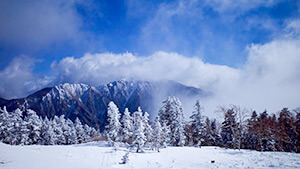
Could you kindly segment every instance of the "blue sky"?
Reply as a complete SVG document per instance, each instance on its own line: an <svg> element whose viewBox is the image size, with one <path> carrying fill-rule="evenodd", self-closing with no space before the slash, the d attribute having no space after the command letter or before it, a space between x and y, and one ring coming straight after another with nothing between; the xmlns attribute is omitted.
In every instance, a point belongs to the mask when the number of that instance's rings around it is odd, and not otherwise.
<svg viewBox="0 0 300 169"><path fill-rule="evenodd" d="M193 86L215 93L215 98L205 103L209 106L214 107L218 104L239 104L262 109L267 108L277 110L283 106L294 108L300 104L295 101L300 99L300 46L300 1L296 0L169 0L156 1L136 0L109 0L105 1L87 0L45 0L39 1L1 0L0 6L0 97L9 98L23 97L42 88L66 82L73 83L87 83L95 86L124 77L146 80L174 80L186 85Z"/></svg>

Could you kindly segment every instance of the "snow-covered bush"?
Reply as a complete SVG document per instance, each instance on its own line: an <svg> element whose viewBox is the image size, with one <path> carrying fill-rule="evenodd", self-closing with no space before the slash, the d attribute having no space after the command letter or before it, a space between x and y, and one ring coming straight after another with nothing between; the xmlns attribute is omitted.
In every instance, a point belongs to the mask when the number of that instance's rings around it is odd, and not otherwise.
<svg viewBox="0 0 300 169"><path fill-rule="evenodd" d="M55 116L51 121L47 117L43 119L37 115L35 111L29 109L26 111L21 111L19 108L12 112L8 112L5 107L2 110L0 107L0 141L8 144L15 145L21 145L40 144L44 145L65 144L72 144L85 142L90 141L95 134L96 130L86 125L82 125L79 119L76 119L75 125L70 119L66 119L63 115L59 117ZM27 117L22 118L23 114L27 114Z"/></svg>

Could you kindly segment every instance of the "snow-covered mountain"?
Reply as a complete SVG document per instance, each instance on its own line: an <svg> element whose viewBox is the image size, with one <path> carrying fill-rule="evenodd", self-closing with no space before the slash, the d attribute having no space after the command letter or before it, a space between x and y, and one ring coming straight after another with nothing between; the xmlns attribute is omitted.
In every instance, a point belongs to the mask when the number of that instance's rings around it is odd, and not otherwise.
<svg viewBox="0 0 300 169"><path fill-rule="evenodd" d="M41 116L50 118L64 114L68 118L75 120L77 116L82 122L92 126L99 126L103 128L107 118L106 113L107 106L110 101L114 101L122 113L126 107L132 112L137 110L138 106L151 115L155 115L161 105L161 102L169 96L176 96L183 100L192 99L206 97L208 94L200 89L186 86L172 81L146 82L148 81L129 81L122 79L122 80L109 83L108 84L96 87L84 84L71 84L67 83L58 85L51 88L45 88L25 98L8 100L0 98L0 107L6 106L9 111L11 111L17 108L26 109L33 109Z"/></svg>

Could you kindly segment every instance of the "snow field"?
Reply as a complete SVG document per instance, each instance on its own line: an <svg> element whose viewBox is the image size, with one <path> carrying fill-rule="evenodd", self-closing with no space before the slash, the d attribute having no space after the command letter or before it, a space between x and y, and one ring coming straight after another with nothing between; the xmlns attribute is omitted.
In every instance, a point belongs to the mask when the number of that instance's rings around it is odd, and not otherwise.
<svg viewBox="0 0 300 169"><path fill-rule="evenodd" d="M114 168L135 168L139 169L146 168L184 168L189 169L196 168L200 169L213 168L218 168L222 169L231 168L249 168L258 169L271 168L276 169L293 168L300 168L300 154L281 152L260 152L252 150L241 150L241 151L216 147L204 147L200 148L188 147L169 147L161 150L160 153L147 149L146 149L145 153L135 153L135 149L132 149L129 155L129 162L126 164L120 164L122 158L128 150L121 146L117 152L114 151L112 147L107 147L107 142L93 142L79 145L70 145L64 146L60 145L52 146L33 145L27 146L12 146L0 143L0 168L7 169L91 169ZM215 163L210 162L215 159Z"/></svg>

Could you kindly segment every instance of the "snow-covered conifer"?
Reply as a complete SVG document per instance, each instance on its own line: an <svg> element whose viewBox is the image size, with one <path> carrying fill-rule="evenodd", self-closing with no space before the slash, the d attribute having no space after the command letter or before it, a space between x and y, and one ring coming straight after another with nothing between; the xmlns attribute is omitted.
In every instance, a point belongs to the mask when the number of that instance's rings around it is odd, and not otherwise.
<svg viewBox="0 0 300 169"><path fill-rule="evenodd" d="M185 133L185 129L184 131L185 125L184 118L183 114L179 114L179 116L177 120L177 124L176 128L175 137L172 138L176 138L177 146L184 146L185 144L185 140L186 138Z"/></svg>
<svg viewBox="0 0 300 169"><path fill-rule="evenodd" d="M69 119L68 120L67 118L66 123L69 127L68 135L67 144L76 144L77 142L76 138L77 140L77 137L76 130L73 122Z"/></svg>
<svg viewBox="0 0 300 169"><path fill-rule="evenodd" d="M224 111L224 121L222 124L221 136L224 144L228 147L233 148L237 148L237 144L238 138L237 140L238 125L236 122L236 111L235 113L233 109L229 109Z"/></svg>
<svg viewBox="0 0 300 169"><path fill-rule="evenodd" d="M63 128L62 126L64 125L62 121L61 122L62 117L61 119L62 116L58 117L59 116L54 116L53 123L52 122L55 135L55 138L56 144L66 144L66 141L64 133Z"/></svg>
<svg viewBox="0 0 300 169"><path fill-rule="evenodd" d="M121 123L119 122L120 118L120 114L117 106L111 101L108 105L107 115L108 117L108 125L106 127L108 140L110 145L113 145L115 141L116 142L120 141L120 135Z"/></svg>
<svg viewBox="0 0 300 169"><path fill-rule="evenodd" d="M167 124L163 122L162 127L162 135L163 133L162 138L162 145L165 149L170 143L170 133L171 135L169 126L165 125Z"/></svg>
<svg viewBox="0 0 300 169"><path fill-rule="evenodd" d="M133 127L133 121L129 111L127 107L124 112L124 114L121 120L122 128L122 141L126 143L130 144L132 143Z"/></svg>
<svg viewBox="0 0 300 169"><path fill-rule="evenodd" d="M75 128L77 137L76 139L77 141L75 142L79 143L79 144L84 142L84 133L85 135L84 131L83 126L78 117L77 119L76 117L75 122Z"/></svg>
<svg viewBox="0 0 300 169"><path fill-rule="evenodd" d="M149 115L146 111L143 116L143 122L145 126L145 130L144 131L146 138L146 143L148 143L152 142L152 138L153 130L150 124L148 123L150 122L149 117Z"/></svg>
<svg viewBox="0 0 300 169"><path fill-rule="evenodd" d="M137 151L135 152L141 152L145 151L143 149L144 143L145 145L146 137L144 132L145 130L145 125L143 120L142 111L140 107L137 108L139 109L135 112L133 114L134 127L133 134L133 144L136 144L137 146Z"/></svg>
<svg viewBox="0 0 300 169"><path fill-rule="evenodd" d="M204 128L204 121L202 115L203 108L202 107L199 100L197 100L195 106L194 105L194 110L191 117L189 118L193 119L191 121L191 130L194 144L196 145L194 146L200 147L202 143L204 140L204 134L203 136Z"/></svg>
<svg viewBox="0 0 300 169"><path fill-rule="evenodd" d="M40 144L41 142L41 136L42 120L36 113L36 112L30 109L27 110L27 115L24 120L25 120L27 127L27 128L29 131L29 136L28 134L29 139L29 143L32 144Z"/></svg>
<svg viewBox="0 0 300 169"><path fill-rule="evenodd" d="M42 143L44 145L54 145L55 143L55 135L52 125L52 121L50 121L46 116L43 122L42 133L42 140L43 138Z"/></svg>
<svg viewBox="0 0 300 169"><path fill-rule="evenodd" d="M154 123L153 134L153 142L152 140L153 148L155 148L158 152L161 150L159 150L163 145L164 147L164 137L162 127L160 123L159 116L157 116Z"/></svg>
<svg viewBox="0 0 300 169"><path fill-rule="evenodd" d="M5 106L4 105L3 109L4 110L0 109L1 112L0 117L1 122L0 120L0 135L1 141L5 142L3 143L11 144L11 140L13 140L10 138L14 137L12 135L13 123L11 121L11 116L9 112L7 110Z"/></svg>
<svg viewBox="0 0 300 169"><path fill-rule="evenodd" d="M170 144L176 146L183 146L185 143L185 138L184 129L185 125L184 120L183 109L182 104L178 98L174 97L173 98L169 97L168 98L167 100L163 102L163 106L161 108L159 112L160 120L161 124L165 123L170 129Z"/></svg>
<svg viewBox="0 0 300 169"><path fill-rule="evenodd" d="M86 123L83 127L85 135L84 133L84 142L92 141L91 140L91 134L90 134L92 130L91 126L90 128Z"/></svg>

